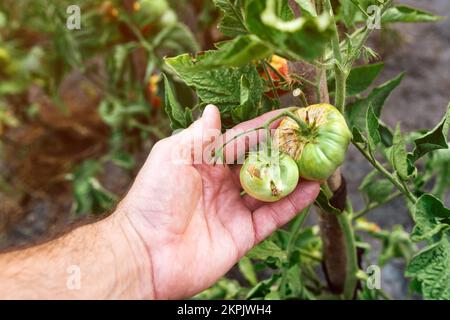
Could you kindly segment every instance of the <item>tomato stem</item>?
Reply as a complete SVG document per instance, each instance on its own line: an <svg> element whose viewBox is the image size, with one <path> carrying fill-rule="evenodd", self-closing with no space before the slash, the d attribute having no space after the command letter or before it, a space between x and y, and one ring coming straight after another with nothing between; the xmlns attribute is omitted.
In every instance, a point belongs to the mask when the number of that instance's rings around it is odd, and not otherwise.
<svg viewBox="0 0 450 320"><path fill-rule="evenodd" d="M245 135L247 135L250 133L259 131L265 129L265 126L261 126L263 127L259 127L252 129L248 130L238 134L229 140L224 143L216 152L214 162L214 166L219 158L220 157L224 161L223 151L227 145L233 142L237 139Z"/></svg>
<svg viewBox="0 0 450 320"><path fill-rule="evenodd" d="M355 239L350 215L344 210L341 214L337 215L338 220L344 235L346 255L346 275L343 295L344 299L349 300L353 299L358 279L357 278L357 273L359 269L357 259Z"/></svg>
<svg viewBox="0 0 450 320"><path fill-rule="evenodd" d="M269 158L271 155L271 151L272 145L271 138L271 134L269 126L270 125L266 125L265 127L266 139L267 151Z"/></svg>
<svg viewBox="0 0 450 320"><path fill-rule="evenodd" d="M279 100L279 96L275 85L273 80L270 74L267 69L267 65L272 66L265 61L263 61L263 64L262 64L264 72L266 75L270 84L271 88L275 98L278 100Z"/></svg>
<svg viewBox="0 0 450 320"><path fill-rule="evenodd" d="M284 75L283 75L270 63L265 60L264 61L264 66L268 66L279 78L282 83L286 83L287 81Z"/></svg>
<svg viewBox="0 0 450 320"><path fill-rule="evenodd" d="M377 161L374 156L367 151L367 148L363 147L359 144L354 142L353 144L361 153L373 166L376 169L390 181L400 192L404 194L411 203L414 204L417 202L417 198L411 192L408 187L405 183L401 181L385 168L381 163Z"/></svg>

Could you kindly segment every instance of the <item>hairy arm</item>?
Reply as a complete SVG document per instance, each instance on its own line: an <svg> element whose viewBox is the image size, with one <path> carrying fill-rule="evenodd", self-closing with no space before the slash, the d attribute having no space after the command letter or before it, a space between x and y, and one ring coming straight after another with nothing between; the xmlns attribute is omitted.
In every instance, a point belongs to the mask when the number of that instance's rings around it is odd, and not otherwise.
<svg viewBox="0 0 450 320"><path fill-rule="evenodd" d="M141 239L131 226L127 217L118 211L109 217L99 222L81 227L62 237L45 244L32 248L0 255L0 299L126 299L153 298L153 292L151 274L151 264Z"/></svg>
<svg viewBox="0 0 450 320"><path fill-rule="evenodd" d="M238 179L239 169L221 165L214 166L200 161L195 163L193 153L208 150L215 143L210 138L212 132L219 142L223 140L219 110L212 105L204 109L203 116L182 133L160 141L153 149L130 190L113 215L102 221L79 228L67 235L52 242L26 250L0 255L0 298L117 299L135 298L178 299L192 296L211 286L231 268L245 253L312 203L319 193L319 182L301 181L293 193L276 203L263 203L245 196L241 198L241 187ZM269 114L240 125L240 129L245 130L259 126L276 113ZM202 147L198 151L193 142L199 142Z"/></svg>

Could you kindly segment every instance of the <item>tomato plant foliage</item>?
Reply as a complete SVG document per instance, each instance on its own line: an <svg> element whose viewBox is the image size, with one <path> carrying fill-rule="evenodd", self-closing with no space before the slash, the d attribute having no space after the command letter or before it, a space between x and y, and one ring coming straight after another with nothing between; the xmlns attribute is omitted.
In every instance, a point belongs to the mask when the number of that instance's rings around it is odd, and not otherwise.
<svg viewBox="0 0 450 320"><path fill-rule="evenodd" d="M343 1L303 1L244 0L228 1L213 1L222 15L218 27L226 39L216 44L216 50L185 54L164 59L174 82L180 81L194 90L198 99L193 111L210 103L218 105L226 129L268 111L292 104L303 106L324 102L324 87L319 75L326 76L326 89L335 105L344 116L353 135L353 144L375 169L361 183L360 190L365 200L366 207L356 212L348 199L344 207L338 208L334 205L332 191L325 184L316 204L320 210L338 217L345 235L345 280L340 292L332 291L329 279L324 283L316 271L327 258L324 234L320 237L319 226L305 227L304 221L311 208L305 211L285 228L252 250L238 266L250 287L242 286L237 291L235 282L225 279L216 286L201 294L199 298L208 298L226 283L233 288L233 296L222 295L228 298L240 297L273 299L286 298L300 298L309 299L337 297L346 298L358 297L365 299L382 299L388 296L381 290L370 291L363 282L361 293L356 288L356 283L368 277L360 267L364 258L356 257L356 251L368 252L369 248L361 236L365 233L382 242L383 249L378 262L383 265L395 258L404 259L407 264L405 276L411 279L411 289L429 299L448 299L450 294L449 261L449 209L445 208L442 198L450 185L450 175L445 168L450 164L449 150L447 142L450 106L446 110L442 120L433 130L405 133L399 125L392 129L382 120L383 109L388 103L389 97L405 77L403 73L378 86L373 85L385 66L382 62L371 62L378 55L365 44L372 31L365 23L370 17L369 6L378 5L382 26L394 23L433 22L442 18L429 12L389 1L365 0ZM410 234L399 225L390 230L383 230L363 217L366 213L401 196L416 225ZM166 98L166 110L180 110L168 113L173 124L187 126L192 121L172 98ZM282 57L290 63L288 79L282 79L270 63L273 55ZM277 87L280 81L288 93L300 88L299 98L281 99ZM291 67L299 62L301 66L310 65L315 71L316 77L306 77L307 72ZM262 280L260 270L269 268L271 276ZM166 82L166 97L173 97L172 87ZM419 252L415 243L421 243Z"/></svg>
<svg viewBox="0 0 450 320"><path fill-rule="evenodd" d="M130 180L139 163L139 153L153 142L170 134L170 130L185 129L196 120L206 105L215 104L220 110L224 130L272 110L295 106L304 108L316 104L331 104L335 106L353 146L373 168L361 181L359 190L364 201L362 208L356 208L345 194L345 182L355 178L343 168L343 179L332 180L340 175L339 168L323 186L315 204L301 213L291 222L249 252L237 265L240 276L225 277L212 287L195 297L205 299L388 299L384 289L370 289L367 284L371 276L366 268L374 263L371 245L378 240L381 249L374 262L381 267L398 258L405 263L405 277L410 284L410 291L427 299L450 299L450 211L445 202L450 186L450 152L448 145L450 106L443 106L442 118L432 129L406 132L404 125L389 126L385 121L384 108L390 106L390 97L408 75L401 73L382 83L377 80L386 67L368 41L373 32L373 5L380 16L380 27L389 31L394 23L431 23L443 19L433 13L390 0L198 0L80 1L82 30L70 31L65 27L68 1L21 1L5 0L0 3L0 151L21 150L15 154L27 160L35 140L24 146L10 145L18 130L30 131L32 137L45 132L52 137L58 132L71 137L77 132L94 146L73 154L74 160L59 167L54 153L46 154L39 149L47 168L58 169L47 181L69 181L73 195L72 215L105 212L120 198L104 185L106 168L111 165L121 169ZM396 199L403 199L404 206L414 224L412 230L399 225L384 229L369 220L366 214ZM60 85L76 73L81 79L83 92L94 99L98 108L74 110L73 95L64 98ZM14 180L0 172L0 192L23 194L22 203L32 196L27 185L17 192L6 182ZM332 170L339 166L347 148L347 142L334 161ZM41 97L25 108L22 102L37 96ZM322 222L315 224L311 218L315 210ZM52 112L59 114L59 118L47 118ZM195 19L187 19L191 12ZM21 42L13 38L21 35ZM48 105L55 107L48 112Z"/></svg>

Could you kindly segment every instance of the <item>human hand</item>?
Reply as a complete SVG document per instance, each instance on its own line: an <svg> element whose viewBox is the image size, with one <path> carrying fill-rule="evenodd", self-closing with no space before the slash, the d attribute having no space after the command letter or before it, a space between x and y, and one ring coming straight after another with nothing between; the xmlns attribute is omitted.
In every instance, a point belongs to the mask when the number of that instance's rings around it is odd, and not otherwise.
<svg viewBox="0 0 450 320"><path fill-rule="evenodd" d="M207 106L202 117L183 132L158 142L154 147L130 191L118 208L118 215L131 224L144 245L148 254L153 289L152 298L169 299L189 297L209 287L228 271L243 256L254 246L289 221L298 213L314 201L319 191L319 182L301 181L295 191L288 197L276 203L266 204L257 201L247 196L241 197L241 189L238 176L239 168L203 163L197 164L193 158L193 145L200 143L204 150L214 143L207 132L220 132L221 124L219 111L213 106ZM239 129L246 130L260 126L264 121L273 117L277 111L239 125ZM224 140L223 136L216 136L216 140Z"/></svg>

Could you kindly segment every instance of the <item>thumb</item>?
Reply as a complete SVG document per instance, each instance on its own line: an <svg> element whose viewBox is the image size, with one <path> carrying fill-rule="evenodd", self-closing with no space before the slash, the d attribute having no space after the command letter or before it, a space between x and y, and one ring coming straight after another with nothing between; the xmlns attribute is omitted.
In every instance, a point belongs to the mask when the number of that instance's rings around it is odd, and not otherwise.
<svg viewBox="0 0 450 320"><path fill-rule="evenodd" d="M212 158L213 142L221 135L221 122L220 113L217 107L213 105L207 105L205 108L201 117L179 135L175 135L173 142L176 142L175 150L184 150L183 153L189 160L196 164L205 163L212 163Z"/></svg>
<svg viewBox="0 0 450 320"><path fill-rule="evenodd" d="M203 123L203 130L206 131L210 130L219 131L220 133L221 127L221 122L220 113L217 107L213 105L209 105L205 107L205 108L202 115L201 120Z"/></svg>
<svg viewBox="0 0 450 320"><path fill-rule="evenodd" d="M189 129L190 133L194 140L199 142L201 141L203 146L210 144L214 139L220 135L221 131L221 122L220 113L217 107L213 105L206 106L200 119L193 123Z"/></svg>

